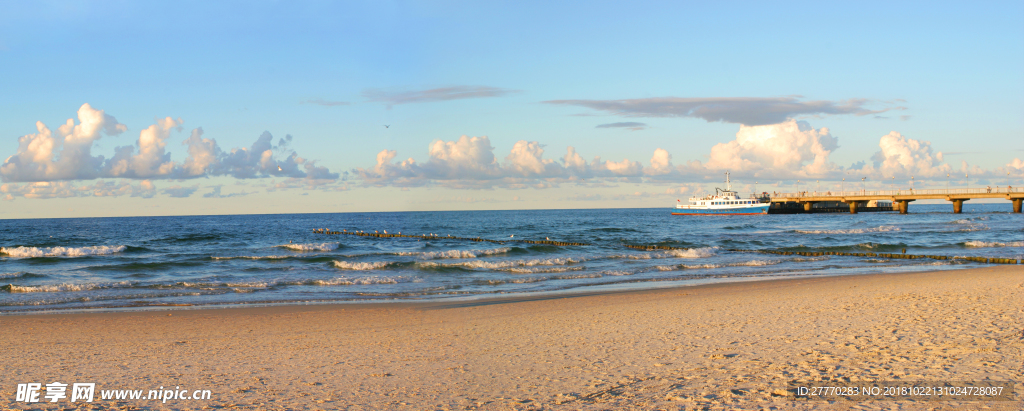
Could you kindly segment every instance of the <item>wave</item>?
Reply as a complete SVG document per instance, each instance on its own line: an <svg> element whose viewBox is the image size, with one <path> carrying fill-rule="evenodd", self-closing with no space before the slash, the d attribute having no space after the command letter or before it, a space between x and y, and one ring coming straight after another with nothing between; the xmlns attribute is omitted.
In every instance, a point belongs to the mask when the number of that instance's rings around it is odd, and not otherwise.
<svg viewBox="0 0 1024 411"><path fill-rule="evenodd" d="M28 278L43 278L47 275L40 274L36 274L25 272L17 272L13 273L0 273L0 279Z"/></svg>
<svg viewBox="0 0 1024 411"><path fill-rule="evenodd" d="M297 256L283 255L273 255L269 256L211 256L210 258L214 260L225 260L240 259L263 260L268 260L285 259L294 258Z"/></svg>
<svg viewBox="0 0 1024 411"><path fill-rule="evenodd" d="M448 267L457 266L481 269L491 269L498 270L515 268L519 267L546 266L569 265L579 263L586 260L581 258L554 258L550 259L513 260L501 261L482 261L478 260L454 263L447 263L427 262L419 264L428 267Z"/></svg>
<svg viewBox="0 0 1024 411"><path fill-rule="evenodd" d="M718 246L710 247L694 248L679 250L671 250L659 251L642 254L634 254L614 255L608 257L610 258L648 259L677 258L708 258L716 255Z"/></svg>
<svg viewBox="0 0 1024 411"><path fill-rule="evenodd" d="M858 234L878 232L900 231L900 228L893 226L881 226L872 228L852 229L821 230L794 230L795 232L805 234Z"/></svg>
<svg viewBox="0 0 1024 411"><path fill-rule="evenodd" d="M555 273L573 271L580 271L586 268L582 266L569 266L565 267L521 267L511 268L503 271L522 274L547 273Z"/></svg>
<svg viewBox="0 0 1024 411"><path fill-rule="evenodd" d="M6 291L12 293L25 293L48 292L66 292L85 291L98 289L131 287L134 283L130 282L118 282L120 283L105 284L95 283L77 284L65 283L44 285L26 286L10 284L4 286L0 286L0 291Z"/></svg>
<svg viewBox="0 0 1024 411"><path fill-rule="evenodd" d="M374 270L381 269L396 264L395 262L356 262L338 261L336 260L331 262L336 268L351 270Z"/></svg>
<svg viewBox="0 0 1024 411"><path fill-rule="evenodd" d="M423 259L455 259L476 258L480 256L485 256L503 254L510 252L512 249L508 247L500 247L502 248L479 250L455 250L428 252L401 252L396 255L416 255Z"/></svg>
<svg viewBox="0 0 1024 411"><path fill-rule="evenodd" d="M983 247L1024 247L1024 241L1000 242L973 241L972 241L968 241L962 244L966 247L978 248Z"/></svg>
<svg viewBox="0 0 1024 411"><path fill-rule="evenodd" d="M665 266L663 265L654 267L660 271L672 271L682 269L710 269L728 267L759 266L765 266L779 264L783 262L782 260L750 260L750 261L731 263L723 263L693 264L681 264Z"/></svg>
<svg viewBox="0 0 1024 411"><path fill-rule="evenodd" d="M960 219L949 222L949 224L973 224L975 220L976 221L980 221L989 220L989 216L978 216L980 217L976 217L964 219Z"/></svg>
<svg viewBox="0 0 1024 411"><path fill-rule="evenodd" d="M0 247L0 254L5 254L11 257L27 258L40 257L76 257L96 255L105 255L122 252L128 247L120 244L120 246L99 246L77 247L26 247L22 246L11 248Z"/></svg>
<svg viewBox="0 0 1024 411"><path fill-rule="evenodd" d="M323 243L316 243L294 244L286 244L280 245L277 247L281 247L295 251L331 251L340 247L340 243L336 242L327 242Z"/></svg>

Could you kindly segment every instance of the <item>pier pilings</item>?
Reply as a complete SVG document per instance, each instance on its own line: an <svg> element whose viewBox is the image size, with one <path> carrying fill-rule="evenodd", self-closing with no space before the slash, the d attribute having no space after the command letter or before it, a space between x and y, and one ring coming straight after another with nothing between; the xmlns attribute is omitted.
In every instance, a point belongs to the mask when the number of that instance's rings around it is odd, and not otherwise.
<svg viewBox="0 0 1024 411"><path fill-rule="evenodd" d="M968 200L964 199L953 199L949 200L953 203L954 213L955 214L960 214L962 211L963 202Z"/></svg>

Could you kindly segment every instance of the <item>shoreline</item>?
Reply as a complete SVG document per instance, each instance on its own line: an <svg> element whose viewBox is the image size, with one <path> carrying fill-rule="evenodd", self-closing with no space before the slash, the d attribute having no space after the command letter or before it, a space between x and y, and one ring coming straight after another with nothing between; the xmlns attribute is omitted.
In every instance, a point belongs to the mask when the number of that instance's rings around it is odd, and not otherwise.
<svg viewBox="0 0 1024 411"><path fill-rule="evenodd" d="M530 292L483 294L438 298L411 299L349 300L271 301L252 303L194 304L175 304L131 305L109 307L11 311L0 311L0 318L8 317L54 315L119 313L218 310L286 307L291 306L307 307L314 306L355 306L379 307L391 305L412 308L423 305L499 300L510 302L527 301L538 299L552 299L627 293L655 292L659 290L692 288L734 284L799 280L803 279L889 275L898 275L944 271L975 270L983 267L968 266L964 267L931 267L918 271L879 272L836 274L791 274L783 276L752 276L700 279L639 281L597 285L557 290ZM664 285L658 286L641 286L660 283Z"/></svg>
<svg viewBox="0 0 1024 411"><path fill-rule="evenodd" d="M212 390L212 399L206 402L98 401L94 407L125 406L179 409L236 406L245 409L517 409L700 408L759 409L766 406L793 409L829 408L829 403L786 399L785 387L793 381L837 380L999 380L1022 381L1024 274L1017 265L937 271L809 277L553 296L528 296L467 301L297 305L257 307L0 316L0 359L11 372L0 378L0 403L16 409L35 407L13 402L16 383L95 382L99 389L149 389L164 386ZM1021 386L1015 401L969 402L920 402L921 408L987 407L1016 410L1021 404Z"/></svg>

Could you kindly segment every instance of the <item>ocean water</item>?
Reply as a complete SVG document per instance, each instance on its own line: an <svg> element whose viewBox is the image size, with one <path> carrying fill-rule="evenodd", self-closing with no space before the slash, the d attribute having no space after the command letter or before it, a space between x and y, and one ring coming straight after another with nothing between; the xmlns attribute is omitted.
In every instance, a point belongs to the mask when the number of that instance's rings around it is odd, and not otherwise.
<svg viewBox="0 0 1024 411"><path fill-rule="evenodd" d="M0 220L0 313L95 309L137 309L149 307L228 306L243 304L349 302L482 298L528 293L549 293L642 288L804 276L821 276L951 269L984 266L978 263L949 260L912 260L840 256L807 257L728 251L732 249L898 253L905 249L911 254L1024 258L1024 216L1011 213L1010 203L965 205L964 214L953 214L951 205L911 205L910 214L882 213L691 217L670 215L668 209L480 211L51 219ZM584 246L552 246L515 242L495 243L445 239L382 238L314 234L316 228L483 238L497 240L550 240L591 244ZM680 250L639 251L624 244L672 246Z"/></svg>

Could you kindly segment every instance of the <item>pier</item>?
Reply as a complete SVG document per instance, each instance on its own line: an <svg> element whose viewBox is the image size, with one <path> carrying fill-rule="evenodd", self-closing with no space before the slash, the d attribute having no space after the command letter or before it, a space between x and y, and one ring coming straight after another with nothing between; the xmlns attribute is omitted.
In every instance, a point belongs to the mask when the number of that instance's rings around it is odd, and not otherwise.
<svg viewBox="0 0 1024 411"><path fill-rule="evenodd" d="M815 204L824 202L837 203L847 203L850 213L855 214L869 202L886 201L892 201L892 211L898 210L900 214L907 214L909 203L917 200L934 199L946 200L952 203L954 213L959 214L962 210L963 203L972 199L993 198L1007 199L1013 203L1013 213L1021 213L1024 199L1024 188L1005 187L938 189L922 189L869 191L865 190L836 192L826 191L804 191L792 193L773 193L769 195L769 199L773 206L777 203L786 204L791 203L800 204L805 212L812 212Z"/></svg>

